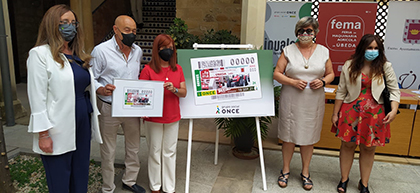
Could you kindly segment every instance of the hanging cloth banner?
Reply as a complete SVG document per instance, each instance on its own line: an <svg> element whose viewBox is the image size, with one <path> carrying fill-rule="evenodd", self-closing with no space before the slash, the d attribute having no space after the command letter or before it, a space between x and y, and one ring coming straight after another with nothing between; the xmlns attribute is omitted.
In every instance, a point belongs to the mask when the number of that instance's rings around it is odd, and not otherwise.
<svg viewBox="0 0 420 193"><path fill-rule="evenodd" d="M397 76L400 87L406 89L420 89L420 81L418 77L420 74L420 13L420 2L396 2L392 1L389 2L388 17L384 45L387 59L393 64L393 68Z"/></svg>
<svg viewBox="0 0 420 193"><path fill-rule="evenodd" d="M319 12L318 19L320 31L316 37L316 42L325 46L330 50L330 59L332 60L334 72L336 77L340 76L342 66L350 57L354 52L357 45L363 35L368 34L374 34L377 8L377 3L321 3L319 5Z"/></svg>
<svg viewBox="0 0 420 193"><path fill-rule="evenodd" d="M267 2L266 11L265 27L264 40L264 50L273 50L273 65L275 66L279 57L280 57L283 48L295 42L297 38L296 37L294 31L297 21L303 17L311 15L311 9L312 3L298 2Z"/></svg>

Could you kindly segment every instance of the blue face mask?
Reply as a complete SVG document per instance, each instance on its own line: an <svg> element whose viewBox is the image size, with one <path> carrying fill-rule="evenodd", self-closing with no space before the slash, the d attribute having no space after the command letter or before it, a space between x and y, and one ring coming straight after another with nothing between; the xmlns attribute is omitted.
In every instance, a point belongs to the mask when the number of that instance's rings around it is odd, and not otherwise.
<svg viewBox="0 0 420 193"><path fill-rule="evenodd" d="M365 53L365 59L368 61L372 61L378 57L379 55L379 50L366 50Z"/></svg>

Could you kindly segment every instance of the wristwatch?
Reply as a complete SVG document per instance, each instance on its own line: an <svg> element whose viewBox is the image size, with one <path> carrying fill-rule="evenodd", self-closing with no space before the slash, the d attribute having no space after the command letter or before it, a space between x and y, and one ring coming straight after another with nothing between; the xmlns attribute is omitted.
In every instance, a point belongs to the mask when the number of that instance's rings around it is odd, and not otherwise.
<svg viewBox="0 0 420 193"><path fill-rule="evenodd" d="M174 93L178 93L178 89L176 87Z"/></svg>
<svg viewBox="0 0 420 193"><path fill-rule="evenodd" d="M324 80L320 78L318 79L321 80L323 84L323 86L324 88L326 84Z"/></svg>

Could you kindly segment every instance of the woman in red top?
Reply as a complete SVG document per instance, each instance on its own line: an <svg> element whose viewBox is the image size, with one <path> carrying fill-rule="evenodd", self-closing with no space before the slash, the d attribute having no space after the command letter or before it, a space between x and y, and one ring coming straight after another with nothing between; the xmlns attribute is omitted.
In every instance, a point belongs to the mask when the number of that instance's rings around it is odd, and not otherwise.
<svg viewBox="0 0 420 193"><path fill-rule="evenodd" d="M176 64L176 49L174 45L174 41L169 35L161 34L156 37L153 43L152 54L152 59L150 63L145 66L140 75L140 80L149 80L164 81L164 92L163 117L146 118L145 121L147 143L149 148L148 166L149 184L152 193L159 193L161 187L164 192L175 192L175 182L176 154L178 134L180 116L179 97L185 97L187 92L185 82L183 71L180 65Z"/></svg>

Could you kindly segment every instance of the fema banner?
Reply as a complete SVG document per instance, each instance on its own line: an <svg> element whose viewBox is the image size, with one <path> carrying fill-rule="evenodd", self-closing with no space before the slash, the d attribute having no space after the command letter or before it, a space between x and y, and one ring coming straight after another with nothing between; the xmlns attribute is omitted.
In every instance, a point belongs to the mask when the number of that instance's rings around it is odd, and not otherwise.
<svg viewBox="0 0 420 193"><path fill-rule="evenodd" d="M321 2L319 5L319 12L318 19L320 31L316 37L316 42L325 46L330 50L330 58L332 62L334 71L336 77L340 76L341 68L354 52L357 45L363 35L368 34L374 34L377 8L377 3L331 3Z"/></svg>
<svg viewBox="0 0 420 193"><path fill-rule="evenodd" d="M273 66L277 65L277 61L281 54L283 48L291 44L295 43L296 39L297 39L294 32L295 26L298 20L303 17L307 16L311 16L311 9L312 3L298 2L267 2L266 9L265 27L264 40L264 50L273 50Z"/></svg>
<svg viewBox="0 0 420 193"><path fill-rule="evenodd" d="M387 58L392 64L398 80L400 87L406 89L419 89L420 85L420 80L416 78L420 73L420 6L420 2L397 2L391 1L389 3L388 18L384 43L385 49L385 53Z"/></svg>

